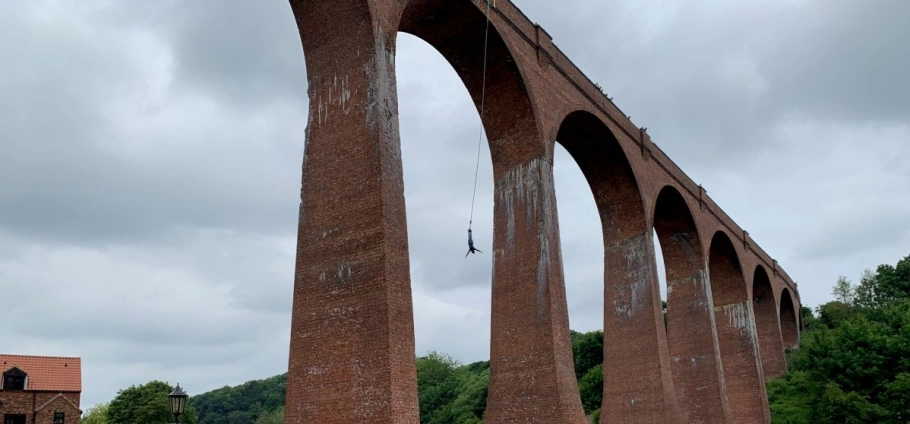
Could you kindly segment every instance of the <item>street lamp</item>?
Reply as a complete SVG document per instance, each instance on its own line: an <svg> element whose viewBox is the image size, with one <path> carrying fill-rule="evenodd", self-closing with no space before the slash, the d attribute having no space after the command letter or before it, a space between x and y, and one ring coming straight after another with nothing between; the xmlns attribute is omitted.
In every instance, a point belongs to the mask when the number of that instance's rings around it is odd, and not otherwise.
<svg viewBox="0 0 910 424"><path fill-rule="evenodd" d="M179 416L184 413L185 408L188 396L180 387L178 383L175 389L168 395L169 399L170 409L171 413L174 415L176 424L179 424Z"/></svg>

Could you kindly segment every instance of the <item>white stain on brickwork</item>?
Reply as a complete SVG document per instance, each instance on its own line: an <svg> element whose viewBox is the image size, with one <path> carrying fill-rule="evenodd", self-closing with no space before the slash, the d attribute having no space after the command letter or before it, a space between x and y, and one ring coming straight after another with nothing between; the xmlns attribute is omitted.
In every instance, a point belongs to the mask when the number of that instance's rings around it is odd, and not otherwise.
<svg viewBox="0 0 910 424"><path fill-rule="evenodd" d="M364 63L363 68L368 83L365 107L366 127L377 135L382 144L380 147L383 151L381 158L384 172L380 175L397 175L399 179L387 182L395 184L394 191L403 198L403 182L401 178L401 157L400 138L397 105L397 91L395 79L395 59L393 46L386 43L385 31L380 25L375 30L374 55Z"/></svg>
<svg viewBox="0 0 910 424"><path fill-rule="evenodd" d="M695 291L696 295L692 302L692 306L698 308L702 311L708 313L713 309L711 300L712 298L711 290L709 280L706 271L702 269L698 270L694 279Z"/></svg>
<svg viewBox="0 0 910 424"><path fill-rule="evenodd" d="M548 284L551 267L559 264L558 240L556 215L555 192L552 164L543 157L537 157L508 171L495 183L495 194L497 202L505 215L506 223L506 241L504 251L505 258L516 254L515 247L516 232L521 218L525 227L534 230L538 239L537 282L537 299L538 313L545 313L548 299Z"/></svg>
<svg viewBox="0 0 910 424"><path fill-rule="evenodd" d="M638 313L641 308L650 306L650 287L653 282L653 274L654 264L652 240L649 232L645 234L633 237L615 247L621 250L626 263L625 277L616 293L616 297L611 301L614 314L618 317L630 318Z"/></svg>
<svg viewBox="0 0 910 424"><path fill-rule="evenodd" d="M318 126L321 126L329 121L329 116L333 109L340 110L344 115L348 115L352 111L352 107L354 103L350 101L353 94L350 85L348 75L341 76L333 75L331 82L326 82L321 78L314 76L308 80L308 86L309 96L313 104L310 108L310 117L309 121L312 125L313 119L312 113L316 114L315 121Z"/></svg>
<svg viewBox="0 0 910 424"><path fill-rule="evenodd" d="M722 310L726 317L728 326L737 330L742 337L751 345L755 345L755 338L756 330L749 302L741 302L739 303L714 308L717 310Z"/></svg>
<svg viewBox="0 0 910 424"><path fill-rule="evenodd" d="M352 276L352 272L351 265L346 262L339 262L336 273L336 280L340 283L344 283Z"/></svg>
<svg viewBox="0 0 910 424"><path fill-rule="evenodd" d="M537 278L537 305L539 317L546 312L547 294L548 285L547 285L550 256L549 242L546 235L539 235L540 249L538 261Z"/></svg>
<svg viewBox="0 0 910 424"><path fill-rule="evenodd" d="M339 107L344 115L348 115L351 110L347 104L350 99L352 94L350 89L348 76L346 74L340 78L336 75L334 75L332 85L329 86L328 91L328 99L327 104Z"/></svg>
<svg viewBox="0 0 910 424"><path fill-rule="evenodd" d="M380 124L380 127L384 127L383 123L391 120L392 115L390 100L395 99L396 93L394 81L394 56L391 51L386 45L382 29L380 25L376 28L375 41L375 48L373 57L364 64L364 72L367 78L368 86L366 110L367 123L371 128L375 124Z"/></svg>

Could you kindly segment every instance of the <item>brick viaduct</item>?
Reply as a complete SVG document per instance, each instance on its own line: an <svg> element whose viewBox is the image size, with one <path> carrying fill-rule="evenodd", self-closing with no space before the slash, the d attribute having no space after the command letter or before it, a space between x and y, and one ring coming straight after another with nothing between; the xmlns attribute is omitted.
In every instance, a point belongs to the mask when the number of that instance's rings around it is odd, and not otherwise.
<svg viewBox="0 0 910 424"><path fill-rule="evenodd" d="M485 421L489 423L585 423L574 374L553 178L553 143L560 142L576 161L591 187L602 221L604 256L604 393L601 422L636 423L766 423L770 420L763 378L785 372L785 349L799 346L799 296L793 280L718 205L652 142L646 130L638 127L554 45L549 35L508 0L498 0L490 13L485 113L482 119L489 140L495 180L491 336L491 374ZM395 68L397 32L411 33L435 47L457 71L477 105L480 100L487 5L484 0L291 0L305 53L310 104L304 155L286 410L287 423L418 423L413 319ZM668 326L663 324L653 244L654 229L664 255L668 285Z"/></svg>

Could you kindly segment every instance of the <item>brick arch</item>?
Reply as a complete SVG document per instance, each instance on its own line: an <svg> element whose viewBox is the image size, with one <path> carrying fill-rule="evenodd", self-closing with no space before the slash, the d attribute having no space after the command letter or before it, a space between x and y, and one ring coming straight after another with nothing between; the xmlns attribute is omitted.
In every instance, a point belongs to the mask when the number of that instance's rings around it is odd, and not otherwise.
<svg viewBox="0 0 910 424"><path fill-rule="evenodd" d="M624 151L614 135L598 117L586 111L575 111L566 115L555 138L569 153L582 171L592 189L601 218L604 242L610 244L620 241L646 230L648 221L645 212L643 197L638 185L637 179Z"/></svg>
<svg viewBox="0 0 910 424"><path fill-rule="evenodd" d="M496 17L491 15L488 29L487 16L475 2L443 0L410 0L403 5L398 30L416 36L434 47L449 63L460 77L479 112L484 100L482 121L488 138L495 180L494 213L493 270L490 357L490 381L485 418L488 423L526 421L529 411L542 422L555 422L572 417L581 421L584 416L574 372L556 210L552 160L542 141L540 126L516 58L498 32ZM486 74L486 95L482 99L484 70ZM528 290L528 281L536 282L536 289ZM484 54L485 37L487 41L486 65Z"/></svg>
<svg viewBox="0 0 910 424"><path fill-rule="evenodd" d="M686 422L731 422L730 412L723 383L720 357L715 348L717 341L715 330L713 303L705 260L705 255L698 229L690 208L685 199L676 187L668 185L661 189L655 201L653 224L658 236L666 269L668 316L667 337L676 394Z"/></svg>
<svg viewBox="0 0 910 424"><path fill-rule="evenodd" d="M788 288L783 288L780 297L779 320L780 320L782 340L784 349L796 349L799 345L799 316L797 307L798 303L793 301L793 296Z"/></svg>
<svg viewBox="0 0 910 424"><path fill-rule="evenodd" d="M374 21L375 13L375 2L368 0L340 0L331 4L316 0L291 0L291 8L297 22L298 29L300 33L301 42L308 64L321 64L322 54L332 55L332 48L344 46L345 50L361 48L374 46L374 27L370 24Z"/></svg>
<svg viewBox="0 0 910 424"><path fill-rule="evenodd" d="M733 417L751 422L769 422L768 403L761 368L752 305L748 297L748 292L739 255L729 236L724 231L718 231L713 235L709 251L709 271L717 332L727 395Z"/></svg>
<svg viewBox="0 0 910 424"><path fill-rule="evenodd" d="M481 106L484 70L484 40L488 37L486 60L486 89L483 123L489 142L494 168L494 177L498 177L513 167L540 155L540 128L527 87L516 59L507 43L500 35L497 21L491 16L488 33L486 13L473 2L444 0L408 0L401 13L398 30L415 36L434 47L450 64L459 76L470 94L479 114Z"/></svg>
<svg viewBox="0 0 910 424"><path fill-rule="evenodd" d="M781 334L781 326L779 321L777 304L771 282L767 272L763 266L759 265L754 269L752 284L752 301L760 350L763 373L766 379L780 377L786 370L786 361Z"/></svg>
<svg viewBox="0 0 910 424"><path fill-rule="evenodd" d="M601 219L605 255L604 324L604 396L601 410L605 420L654 420L673 423L679 415L679 408L672 389L672 377L669 365L666 338L663 324L653 245L653 236L636 176L622 147L608 127L596 116L586 111L574 111L564 116L556 136L556 141L563 145L579 166L592 190Z"/></svg>
<svg viewBox="0 0 910 424"><path fill-rule="evenodd" d="M492 313L491 385L485 422L583 422L571 359L552 166L553 138L564 144L587 177L599 209L605 246L605 393L602 422L677 422L680 415L660 309L649 207L656 207L654 191L672 183L689 203L700 205L694 217L700 229L726 229L738 239L735 248L726 234L703 231L702 246L711 242L704 254L713 308L723 375L737 406L734 417L766 423L768 416L754 413L753 403L762 401L767 411L751 304L742 273L739 263L771 265L767 256L729 216L652 142L646 130L637 125L560 51L546 31L528 19L511 1L500 1L491 16L492 62L484 124L489 136L495 176ZM333 1L291 0L306 55L310 107L304 152L287 394L286 422L418 422L407 232L399 138L394 48L400 29L426 40L448 59L477 103L478 29L486 0L339 0ZM774 272L797 294L785 273L774 265ZM762 398L751 403L742 396Z"/></svg>

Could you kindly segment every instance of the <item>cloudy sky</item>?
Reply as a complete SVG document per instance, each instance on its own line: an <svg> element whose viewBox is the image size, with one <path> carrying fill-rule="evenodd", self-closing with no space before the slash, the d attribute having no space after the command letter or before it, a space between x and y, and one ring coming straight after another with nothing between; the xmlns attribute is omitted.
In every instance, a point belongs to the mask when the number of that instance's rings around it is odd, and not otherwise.
<svg viewBox="0 0 910 424"><path fill-rule="evenodd" d="M216 2L113 0L0 1L0 300L5 312L0 324L0 352L83 357L84 408L112 399L118 389L156 379L180 382L192 394L286 371L301 159L307 114L306 70L295 23L286 0L223 0ZM513 0L591 77L697 182L796 279L807 307L826 302L838 274L857 280L863 270L910 255L910 48L910 3L904 0L594 1ZM433 48L410 35L400 35L397 58L402 139L418 354L438 349L466 362L488 358L490 256L463 258L479 120L456 74ZM601 328L603 264L599 222L590 191L566 151L559 149L555 167L571 326L584 331ZM482 150L475 233L480 249L489 250L492 215L492 174L488 149Z"/></svg>

